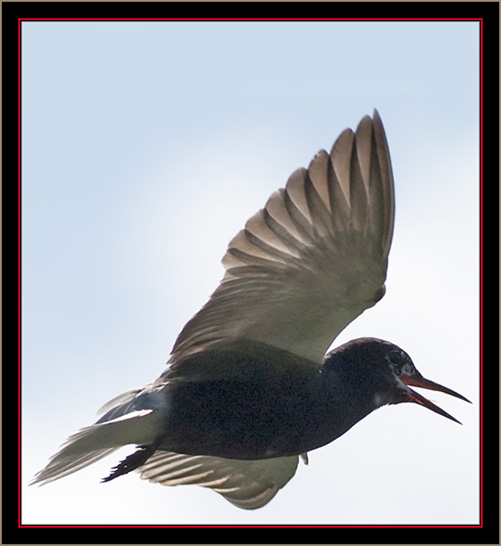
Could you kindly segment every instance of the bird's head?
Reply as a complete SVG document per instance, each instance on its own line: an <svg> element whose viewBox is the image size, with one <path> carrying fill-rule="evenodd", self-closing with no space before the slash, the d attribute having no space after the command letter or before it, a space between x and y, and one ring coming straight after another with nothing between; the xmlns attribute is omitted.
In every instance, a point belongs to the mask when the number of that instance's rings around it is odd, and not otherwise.
<svg viewBox="0 0 501 546"><path fill-rule="evenodd" d="M460 423L455 418L410 387L417 387L442 392L468 402L466 398L453 390L423 377L416 368L409 355L395 344L375 338L359 338L346 343L327 355L324 366L328 368L330 363L337 374L342 374L345 385L349 384L352 391L364 392L372 397L372 402L375 407L406 402L416 403L454 421Z"/></svg>

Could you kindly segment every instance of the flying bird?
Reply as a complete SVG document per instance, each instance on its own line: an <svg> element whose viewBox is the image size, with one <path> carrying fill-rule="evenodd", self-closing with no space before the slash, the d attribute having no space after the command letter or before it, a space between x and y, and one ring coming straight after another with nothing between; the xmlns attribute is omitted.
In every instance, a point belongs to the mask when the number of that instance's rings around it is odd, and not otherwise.
<svg viewBox="0 0 501 546"><path fill-rule="evenodd" d="M294 475L300 458L307 463L307 453L333 441L374 410L388 404L414 402L452 420L457 420L410 387L414 386L443 392L467 401L465 397L420 375L408 354L390 342L370 337L355 339L325 354L333 341L348 324L383 297L394 222L394 186L388 145L378 111L362 119L355 131L345 129L328 152L319 150L307 169L301 167L292 174L284 187L271 195L266 204L230 242L223 259L225 275L205 306L184 326L175 343L165 370L153 383L115 397L103 407L100 420L72 435L31 483L49 483L81 469L125 445L135 445L137 450L116 465L102 481L109 481L136 469L142 478L165 485L194 484L210 488L238 507L250 510L265 506Z"/></svg>

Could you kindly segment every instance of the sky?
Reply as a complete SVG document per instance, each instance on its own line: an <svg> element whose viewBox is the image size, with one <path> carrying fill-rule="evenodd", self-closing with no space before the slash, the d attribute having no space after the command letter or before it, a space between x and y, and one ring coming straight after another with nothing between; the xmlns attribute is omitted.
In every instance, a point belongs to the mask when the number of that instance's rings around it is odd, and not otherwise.
<svg viewBox="0 0 501 546"><path fill-rule="evenodd" d="M22 22L22 524L477 524L479 516L479 26L474 22ZM100 481L130 450L130 446L71 476L42 487L26 486L70 434L95 421L98 408L121 392L150 383L161 374L179 330L206 301L224 275L220 261L230 240L298 166L306 166L320 148L328 149L344 128L353 127L376 107L381 114L390 146L396 193L396 222L384 299L348 326L333 345L366 335L392 341L409 353L420 373L459 392L472 401L471 405L439 393L422 392L462 422L461 426L415 404L382 407L337 440L309 454L309 466L300 464L295 477L268 505L253 512L238 509L213 492L196 486L164 487L141 480L136 472L102 485Z"/></svg>

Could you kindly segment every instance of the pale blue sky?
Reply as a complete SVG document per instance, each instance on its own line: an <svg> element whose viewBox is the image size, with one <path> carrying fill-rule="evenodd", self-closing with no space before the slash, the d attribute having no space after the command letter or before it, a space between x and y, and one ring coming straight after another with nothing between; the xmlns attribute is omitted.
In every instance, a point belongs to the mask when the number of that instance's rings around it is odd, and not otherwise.
<svg viewBox="0 0 501 546"><path fill-rule="evenodd" d="M309 466L300 465L296 476L267 507L254 512L240 511L215 494L197 487L167 488L141 481L136 473L103 485L98 482L121 457L121 452L71 477L41 488L23 488L23 523L191 523L472 524L478 522L478 232L479 28L475 22L23 22L22 27L22 75L23 483L27 483L71 432L94 421L97 408L124 390L150 383L161 373L175 338L187 320L204 304L224 273L220 261L230 239L298 166L306 166L319 148L329 148L340 132L377 107L386 126L395 176L397 217L385 298L346 329L334 344L365 335L392 340L408 352L423 375L459 391L474 402L472 406L439 394L427 395L462 422L463 427L412 404L381 408L329 446L311 453Z"/></svg>

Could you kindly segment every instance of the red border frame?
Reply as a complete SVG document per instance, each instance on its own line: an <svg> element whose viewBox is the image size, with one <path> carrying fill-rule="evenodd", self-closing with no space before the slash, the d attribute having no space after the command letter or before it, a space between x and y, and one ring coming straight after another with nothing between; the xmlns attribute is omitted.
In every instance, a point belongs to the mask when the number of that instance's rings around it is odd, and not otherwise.
<svg viewBox="0 0 501 546"><path fill-rule="evenodd" d="M22 529L42 529L46 528L67 529L93 529L124 528L128 529L147 528L274 528L321 528L360 529L377 528L402 529L458 529L483 528L483 495L484 487L483 456L483 338L483 178L484 174L483 161L483 128L484 124L483 93L483 44L484 40L483 29L483 18L18 18L18 527ZM199 525L66 525L22 525L21 520L21 372L21 84L21 25L22 21L76 21L80 22L91 21L115 22L132 21L175 21L179 22L204 21L283 21L287 22L296 21L300 22L313 21L390 21L468 21L480 23L479 39L480 43L479 53L480 61L479 69L480 99L480 153L479 157L480 169L480 485L480 523L476 525L336 525Z"/></svg>

